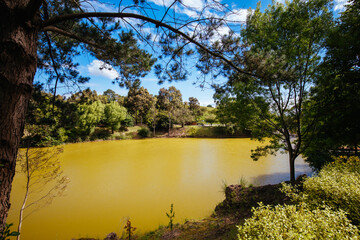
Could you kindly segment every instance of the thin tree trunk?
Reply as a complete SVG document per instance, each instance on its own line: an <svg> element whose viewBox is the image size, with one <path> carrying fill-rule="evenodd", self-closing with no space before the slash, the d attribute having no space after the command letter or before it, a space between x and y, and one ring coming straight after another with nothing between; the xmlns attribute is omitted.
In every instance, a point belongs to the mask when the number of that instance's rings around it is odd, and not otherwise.
<svg viewBox="0 0 360 240"><path fill-rule="evenodd" d="M26 152L25 161L26 159L26 174L27 176L26 191L23 202L22 206L20 210L19 220L18 231L20 234L21 232L22 225L23 219L23 214L26 204L28 198L30 182L29 162L29 154L28 156L29 148L30 148L28 145ZM18 235L17 238L17 240L20 240L20 235Z"/></svg>
<svg viewBox="0 0 360 240"><path fill-rule="evenodd" d="M1 166L0 171L0 230L2 230L5 224L10 206L10 195L11 187L15 171L17 154L23 132L27 107L29 101L31 97L33 79L36 71L37 55L37 39L38 31L34 24L35 15L30 17L24 5L28 4L32 4L37 1L30 1L14 0L12 1L0 0L0 162Z"/></svg>
<svg viewBox="0 0 360 240"><path fill-rule="evenodd" d="M169 120L168 133L168 138L170 136L171 122L171 118L169 113Z"/></svg>
<svg viewBox="0 0 360 240"><path fill-rule="evenodd" d="M289 157L290 173L290 178L291 184L294 184L295 182L295 158L292 153L289 152Z"/></svg>

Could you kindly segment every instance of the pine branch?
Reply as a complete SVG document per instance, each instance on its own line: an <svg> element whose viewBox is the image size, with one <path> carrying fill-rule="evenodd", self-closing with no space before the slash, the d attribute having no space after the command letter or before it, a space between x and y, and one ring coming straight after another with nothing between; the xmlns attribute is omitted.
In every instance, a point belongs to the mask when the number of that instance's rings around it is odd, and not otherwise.
<svg viewBox="0 0 360 240"><path fill-rule="evenodd" d="M256 77L254 74L244 71L222 55L210 50L205 46L200 43L177 29L169 25L158 20L137 14L131 13L127 13L119 12L121 13L111 12L85 12L81 13L78 13L58 16L50 19L43 22L42 28L45 29L48 27L56 25L58 23L70 20L88 18L96 17L123 18L130 18L139 19L151 23L155 24L157 26L163 27L179 35L193 44L207 52L213 56L222 60L233 68L238 72L246 75Z"/></svg>
<svg viewBox="0 0 360 240"><path fill-rule="evenodd" d="M54 26L47 26L43 28L42 31L47 32L45 31L49 31L60 34L67 37L71 38L78 41L89 45L96 48L100 49L104 49L105 48L93 42L91 42L72 33L59 28Z"/></svg>

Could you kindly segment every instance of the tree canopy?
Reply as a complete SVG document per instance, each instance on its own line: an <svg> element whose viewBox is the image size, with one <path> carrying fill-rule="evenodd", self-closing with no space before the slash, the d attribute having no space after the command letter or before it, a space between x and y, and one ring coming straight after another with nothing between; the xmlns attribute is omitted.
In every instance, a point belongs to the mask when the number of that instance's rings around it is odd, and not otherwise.
<svg viewBox="0 0 360 240"><path fill-rule="evenodd" d="M360 142L360 122L359 124L360 110L360 61L359 57L360 49L360 3L352 0L341 15L337 25L330 31L326 43L326 53L324 61L321 67L321 74L318 75L316 83L311 92L311 100L306 108L306 117L307 121L317 121L316 129L304 139L305 143L308 147L304 153L308 161L315 169L319 170L325 163L333 161L332 157L340 155L359 155L358 146Z"/></svg>
<svg viewBox="0 0 360 240"><path fill-rule="evenodd" d="M240 106L242 113L246 114L245 119L241 119L239 115L234 118L252 127L252 136L260 140L270 139L270 143L253 151L252 157L256 160L260 157L269 153L274 154L281 148L289 153L290 173L291 182L295 180L295 159L301 154L303 137L311 131L314 126L310 122L306 127L303 123L303 104L307 100L309 87L313 84L321 63L321 52L324 48L324 43L328 32L332 24L332 15L329 9L330 1L324 0L307 1L295 0L284 4L275 2L267 8L264 12L260 11L260 4L256 9L253 14L249 15L246 26L241 33L241 38L236 36L224 38L214 45L219 49L233 54L233 61L243 67L243 70L251 74L242 74L224 66L223 71L230 80L223 86L215 86L218 90L216 96L221 105L226 103L228 109ZM199 67L206 72L206 62ZM207 63L212 58L206 58ZM218 60L212 62L218 65ZM228 113L229 121L232 117Z"/></svg>

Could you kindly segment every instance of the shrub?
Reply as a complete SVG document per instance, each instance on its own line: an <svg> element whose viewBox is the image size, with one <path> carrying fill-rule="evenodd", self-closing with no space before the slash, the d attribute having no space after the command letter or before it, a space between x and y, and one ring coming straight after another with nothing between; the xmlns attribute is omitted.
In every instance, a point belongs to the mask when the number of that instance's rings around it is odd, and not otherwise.
<svg viewBox="0 0 360 240"><path fill-rule="evenodd" d="M121 126L126 128L129 127L135 126L134 125L134 120L129 114L125 116L127 117L121 122Z"/></svg>
<svg viewBox="0 0 360 240"><path fill-rule="evenodd" d="M89 140L93 141L94 140L101 139L105 140L110 138L111 134L109 130L105 129L99 129L101 128L97 129L91 134L91 135Z"/></svg>
<svg viewBox="0 0 360 240"><path fill-rule="evenodd" d="M197 136L197 131L198 129L194 127L191 127L187 129L187 135L190 136L194 137Z"/></svg>
<svg viewBox="0 0 360 240"><path fill-rule="evenodd" d="M150 135L150 131L147 127L143 127L138 130L138 135L145 138L145 137L149 137Z"/></svg>
<svg viewBox="0 0 360 240"><path fill-rule="evenodd" d="M304 194L307 203L315 206L323 203L335 209L341 209L345 211L349 214L349 218L356 224L360 223L360 179L360 163L358 157L349 157L351 158L337 157L334 162L327 165L319 172L318 176L312 178L308 178L304 183Z"/></svg>
<svg viewBox="0 0 360 240"><path fill-rule="evenodd" d="M253 217L246 220L243 226L238 226L238 239L357 239L360 237L356 226L352 225L346 217L345 211L334 211L327 207L320 209L309 209L306 204L297 205L278 205L274 207L261 205L257 208L253 208Z"/></svg>
<svg viewBox="0 0 360 240"><path fill-rule="evenodd" d="M61 141L63 143L67 141L68 139L67 132L64 128L60 127L60 128L56 130L58 131L56 131L60 142Z"/></svg>

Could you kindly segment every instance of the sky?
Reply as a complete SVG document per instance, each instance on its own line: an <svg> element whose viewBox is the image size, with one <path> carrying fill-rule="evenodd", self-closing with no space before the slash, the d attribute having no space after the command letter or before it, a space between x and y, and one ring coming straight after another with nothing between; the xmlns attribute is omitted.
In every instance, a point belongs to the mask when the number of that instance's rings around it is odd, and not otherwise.
<svg viewBox="0 0 360 240"><path fill-rule="evenodd" d="M214 91L209 84L205 84L203 87L199 87L202 77L194 66L195 62L189 61L189 70L190 74L186 81L158 84L158 80L153 71L152 71L145 77L141 79L142 86L148 89L149 93L154 95L158 94L160 88L167 88L170 86L174 86L181 91L183 97L183 101L187 101L189 97L196 97L202 106L214 105L213 97ZM99 69L104 63L87 53L85 53L75 59L80 64L78 70L82 75L90 78L89 82L80 86L83 89L89 88L97 91L98 94L101 94L108 89L112 89L117 93L123 96L127 96L127 89L119 87L116 83L112 85L112 82L118 75L117 71L109 65L107 69ZM234 14L231 14L226 18L230 20L244 22L249 8L255 9L259 0L242 0L238 1L228 0L219 0L223 4L227 4ZM190 18L196 16L205 5L205 0L182 0L182 5L178 4L175 8L175 12L181 16ZM90 11L94 8L98 11L106 12L109 11L117 11L119 1L115 0L92 1L91 5L83 6ZM156 10L153 16L160 20L166 8L172 4L174 0L146 0L151 7ZM344 6L348 0L334 0L334 7L335 15L344 10ZM74 87L70 88L63 86L59 86L57 92L63 95L67 95L71 92L75 92L79 89ZM37 72L35 79L42 82L46 82L46 75ZM262 10L271 4L271 0L261 1ZM206 83L226 81L223 78L215 79L208 78ZM225 27L219 31L226 34L229 30ZM217 12L209 10L207 14L218 14ZM130 9L126 11L137 13L136 10ZM144 31L154 31L150 28L145 28ZM284 2L284 0L276 0L279 2ZM138 45L142 46L141 41ZM150 51L151 49L144 48Z"/></svg>

